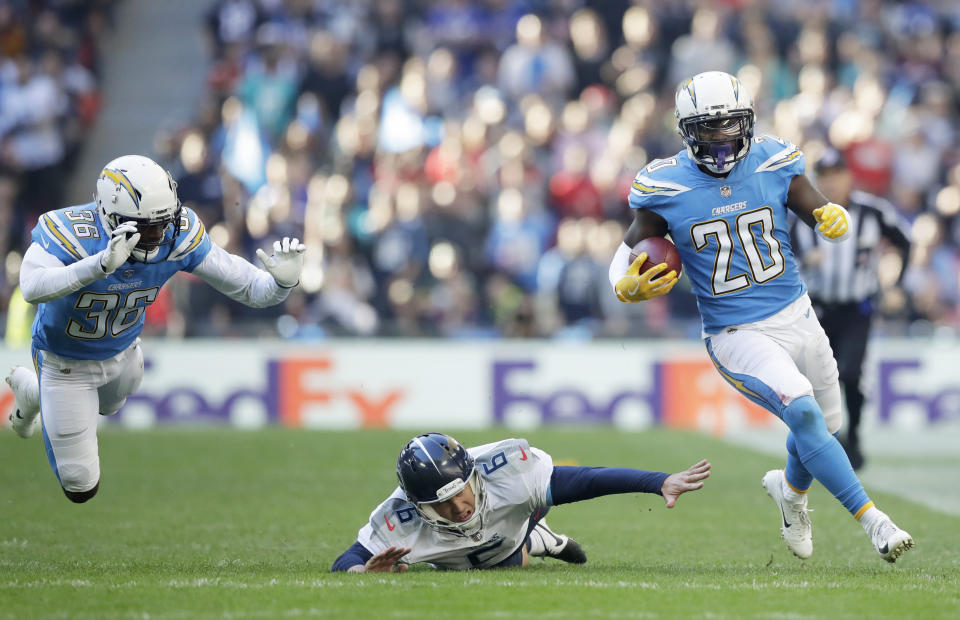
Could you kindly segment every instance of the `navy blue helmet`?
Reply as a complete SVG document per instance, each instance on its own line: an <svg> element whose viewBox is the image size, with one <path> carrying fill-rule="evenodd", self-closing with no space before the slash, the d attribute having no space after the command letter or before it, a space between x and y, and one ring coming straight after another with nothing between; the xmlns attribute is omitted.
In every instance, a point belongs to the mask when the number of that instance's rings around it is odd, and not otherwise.
<svg viewBox="0 0 960 620"><path fill-rule="evenodd" d="M421 517L436 529L474 537L482 528L482 516L485 506L485 497L482 484L473 459L464 446L451 436L440 433L428 433L412 438L402 450L397 461L397 474L400 486ZM446 501L462 492L469 484L477 501L473 515L465 522L455 523L442 518L430 505Z"/></svg>

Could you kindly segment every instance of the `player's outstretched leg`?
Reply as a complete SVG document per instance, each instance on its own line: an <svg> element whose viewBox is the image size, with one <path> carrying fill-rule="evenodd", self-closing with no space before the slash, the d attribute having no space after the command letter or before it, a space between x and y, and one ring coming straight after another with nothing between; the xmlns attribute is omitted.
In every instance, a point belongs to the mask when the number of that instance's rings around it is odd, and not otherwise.
<svg viewBox="0 0 960 620"><path fill-rule="evenodd" d="M762 480L762 485L768 494L776 503L779 510L782 523L781 528L781 534L787 545L788 549L801 559L808 559L813 553L812 534L812 527L807 508L807 495L790 488L786 478L784 470L771 470L766 473ZM790 490L794 490L793 497L787 497Z"/></svg>
<svg viewBox="0 0 960 620"><path fill-rule="evenodd" d="M568 536L554 533L542 518L529 533L528 538L530 545L528 552L531 557L552 557L570 563L581 564L587 561L586 555L579 543Z"/></svg>
<svg viewBox="0 0 960 620"><path fill-rule="evenodd" d="M822 411L813 396L804 396L795 400L783 409L782 416L795 438L797 451L805 468L835 496L860 523L872 540L877 551L883 559L893 562L905 551L913 546L913 540L908 533L898 528L886 514L877 509L867 495L855 473L842 447L835 437L828 432Z"/></svg>
<svg viewBox="0 0 960 620"><path fill-rule="evenodd" d="M914 541L909 533L895 525L888 515L872 506L869 510L876 511L870 523L864 524L864 528L870 536L875 548L882 558L888 562L893 563L906 551L914 546ZM865 521L863 516L861 522Z"/></svg>
<svg viewBox="0 0 960 620"><path fill-rule="evenodd" d="M33 433L37 417L40 410L39 403L39 383L36 375L33 371L21 366L15 366L6 378L7 383L13 392L15 400L15 405L9 416L11 427L21 438L29 438Z"/></svg>

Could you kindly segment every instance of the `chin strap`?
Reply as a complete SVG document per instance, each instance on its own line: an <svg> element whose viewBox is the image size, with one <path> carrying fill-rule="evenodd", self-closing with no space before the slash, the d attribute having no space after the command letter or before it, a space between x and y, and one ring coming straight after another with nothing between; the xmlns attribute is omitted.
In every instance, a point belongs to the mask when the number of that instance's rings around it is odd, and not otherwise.
<svg viewBox="0 0 960 620"><path fill-rule="evenodd" d="M151 250L145 250L137 248L134 248L131 253L131 258L139 262L148 263L155 259L159 252L159 247Z"/></svg>

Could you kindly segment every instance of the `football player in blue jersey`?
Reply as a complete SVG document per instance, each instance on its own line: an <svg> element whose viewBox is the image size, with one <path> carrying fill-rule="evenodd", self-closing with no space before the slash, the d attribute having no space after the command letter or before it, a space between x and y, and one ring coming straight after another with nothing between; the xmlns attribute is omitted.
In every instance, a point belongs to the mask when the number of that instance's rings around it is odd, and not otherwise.
<svg viewBox="0 0 960 620"><path fill-rule="evenodd" d="M273 255L257 250L266 272L213 244L195 213L179 202L173 177L150 158L130 155L113 159L102 170L96 184L95 202L44 213L39 219L20 269L20 287L26 301L39 305L32 329L33 370L16 366L6 380L15 394L15 407L10 416L11 427L22 437L31 437L38 413L42 420L42 433L47 457L67 498L79 504L91 499L98 490L100 474L96 428L98 416L115 414L140 384L144 369L139 340L146 307L155 301L163 284L178 271L190 271L230 298L256 308L281 303L299 280L305 247L296 238L275 242Z"/></svg>
<svg viewBox="0 0 960 620"><path fill-rule="evenodd" d="M648 258L643 252L630 264L631 248L644 238L671 234L698 302L707 351L721 376L745 396L779 416L789 428L786 469L767 472L761 483L778 506L782 534L790 550L801 559L812 555L813 546L806 491L817 478L863 526L881 557L892 563L915 542L869 499L836 437L842 418L838 372L828 340L813 311L792 252L787 224L787 208L827 240L840 242L848 235L849 215L843 207L829 202L806 178L803 152L783 138L754 134L755 116L751 96L734 76L721 72L705 72L683 82L676 91L675 112L684 149L672 157L652 161L636 175L628 200L635 217L610 265L610 281L619 299L630 304L668 293L678 280L663 262L639 274L639 266Z"/></svg>

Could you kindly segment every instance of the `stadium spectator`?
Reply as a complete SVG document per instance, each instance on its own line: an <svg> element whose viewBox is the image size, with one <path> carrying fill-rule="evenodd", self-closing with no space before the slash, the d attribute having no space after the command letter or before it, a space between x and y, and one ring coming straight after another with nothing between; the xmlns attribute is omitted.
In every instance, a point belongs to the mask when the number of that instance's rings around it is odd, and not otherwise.
<svg viewBox="0 0 960 620"><path fill-rule="evenodd" d="M44 211L62 207L64 179L73 169L77 153L100 111L98 35L102 35L116 1L106 0L79 3L38 0L31 2L0 2L0 216L5 232L0 241L0 253L5 259L6 269L0 271L0 306L5 312L16 284L19 261L29 242L29 232Z"/></svg>
<svg viewBox="0 0 960 620"><path fill-rule="evenodd" d="M530 308L532 333L553 334L564 326L578 326L592 336L695 333L696 309L683 281L658 309L622 309L606 296L589 303L600 312L589 325L577 319L583 312L537 285L540 257L555 247L565 218L624 221L627 190L634 174L650 160L677 151L678 140L671 119L676 78L705 69L730 70L756 95L760 131L790 138L814 161L830 146L846 153L855 187L891 200L920 234L905 276L903 300L888 300L877 310L877 329L887 334L960 328L956 306L960 257L960 150L955 139L960 119L960 22L948 8L876 2L809 5L762 0L743 10L741 3L603 2L526 2L506 0L360 0L348 3L219 0L207 15L212 67L194 122L162 130L163 154L218 241L242 255L301 226L313 254L305 260L303 306L289 307L283 320L229 303L222 311L232 334L259 334L266 328L297 337L326 333L441 335L453 332L504 336L503 306ZM343 328L341 303L332 304L319 293L344 247L352 270L373 278L343 278L336 291L379 314L374 327ZM85 19L61 17L59 25L78 32L75 51L59 50L65 74L78 63L96 77L98 68L88 64L90 33L104 27L107 2L98 2ZM45 18L40 29L0 11L0 50L18 50L36 40L49 41L53 21ZM190 280L175 293L174 305L188 317L186 335L210 334L199 291ZM22 253L31 218L17 209L17 233L8 251ZM18 169L13 176L19 193L55 188L26 178ZM2 61L0 84L15 82L16 55ZM75 105L84 80L71 78L60 90ZM595 234L585 241L585 257L601 252L606 234ZM455 268L436 274L429 257L453 256ZM503 205L521 204L520 220L504 222ZM624 312L637 313L645 320L624 322ZM64 153L73 152L68 131Z"/></svg>

